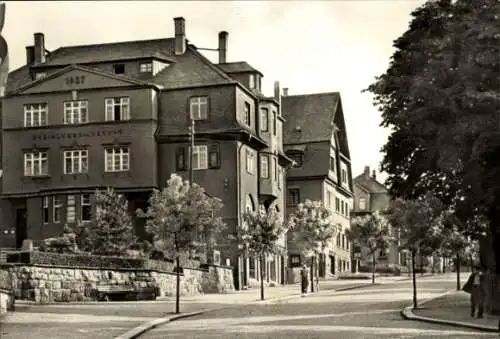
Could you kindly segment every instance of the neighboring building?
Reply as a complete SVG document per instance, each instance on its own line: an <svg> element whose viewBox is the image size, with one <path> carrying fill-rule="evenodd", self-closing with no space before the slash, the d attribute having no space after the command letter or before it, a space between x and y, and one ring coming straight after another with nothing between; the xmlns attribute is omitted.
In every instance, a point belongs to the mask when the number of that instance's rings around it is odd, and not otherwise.
<svg viewBox="0 0 500 339"><path fill-rule="evenodd" d="M163 187L173 172L188 178L189 130L191 118L195 120L194 181L206 189L208 193L221 199L224 205L222 215L228 226L226 233L236 234L241 226L242 213L249 209L256 210L260 203L284 213L284 170L290 161L282 151L282 118L280 113L279 96L265 99L260 91L262 74L244 62L227 63L227 32L219 32L219 64L214 64L206 58L186 39L184 18L174 18L175 38L63 47L48 53L42 32L34 34L34 45L26 48L27 64L10 73L2 114L2 163L3 175L0 247L19 247L25 238L39 240L60 234L65 223L89 220L93 206L93 191L110 185L127 197L131 211L146 207L151 189ZM244 260L244 252L223 233L219 242L221 263L228 262L235 267L235 284L240 288L248 284L248 277L257 276L258 268L253 260ZM282 253L266 261L266 280L284 283L286 255ZM144 221L135 219L137 234L144 236ZM281 243L285 250L285 238Z"/></svg>
<svg viewBox="0 0 500 339"><path fill-rule="evenodd" d="M354 197L354 204L352 213L352 217L362 216L379 211L382 215L388 213L390 208L390 202L391 198L388 191L384 185L377 180L375 169L371 174L369 166L365 166L364 172L353 179ZM401 265L401 256L398 248L398 244L394 243L387 251L381 254L379 250L376 255L378 264L383 265ZM353 259L353 271L360 265L371 265L372 257L366 257L366 253L361 248L361 260ZM391 234L397 239L399 234Z"/></svg>
<svg viewBox="0 0 500 339"><path fill-rule="evenodd" d="M326 207L330 209L334 215L334 222L339 228L338 236L332 241L327 253L321 255L319 266L319 276L324 278L350 270L350 241L345 233L350 227L350 211L352 207L352 186L351 165L347 134L341 102L340 94L335 92L318 94L282 96L282 109L285 120L284 137L285 151L287 155L293 159L295 164L293 168L289 169L287 179L287 214L292 213L298 203L308 200L322 201ZM304 259L293 240L293 234L288 234L288 241L289 267L292 274L289 281L297 280L296 273Z"/></svg>

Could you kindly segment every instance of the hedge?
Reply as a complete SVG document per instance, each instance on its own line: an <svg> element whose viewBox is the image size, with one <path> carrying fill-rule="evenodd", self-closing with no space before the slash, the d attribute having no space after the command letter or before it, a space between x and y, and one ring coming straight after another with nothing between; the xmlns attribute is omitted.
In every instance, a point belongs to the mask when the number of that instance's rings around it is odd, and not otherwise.
<svg viewBox="0 0 500 339"><path fill-rule="evenodd" d="M148 269L172 272L175 266L173 260L156 260L141 258L133 258L106 256L86 255L64 254L59 253L31 251L32 252L20 252L12 253L7 255L7 263L28 264L54 266L77 267L104 269ZM186 268L200 268L200 262L193 260L182 260L181 265Z"/></svg>

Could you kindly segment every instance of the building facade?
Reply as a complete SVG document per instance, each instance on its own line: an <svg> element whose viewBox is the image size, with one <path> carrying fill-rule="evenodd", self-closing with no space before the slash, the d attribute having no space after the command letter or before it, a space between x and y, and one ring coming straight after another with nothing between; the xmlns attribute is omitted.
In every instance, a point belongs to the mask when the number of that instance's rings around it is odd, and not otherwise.
<svg viewBox="0 0 500 339"><path fill-rule="evenodd" d="M352 207L352 187L351 162L343 111L339 93L322 93L306 95L287 95L282 97L282 109L285 120L284 137L284 145L286 154L294 160L294 166L289 169L287 177L287 214L292 213L298 204L306 200L321 201L334 215L333 221L338 228L338 234L329 246L328 251L320 256L318 268L320 277L326 278L350 271L350 241L347 236L350 225L350 211ZM289 276L289 282L298 281L297 272L305 259L300 253L300 245L294 242L292 233L288 234Z"/></svg>
<svg viewBox="0 0 500 339"><path fill-rule="evenodd" d="M369 165L364 167L364 172L357 176L353 180L354 198L354 202L352 214L353 217L361 216L373 213L376 211L383 215L389 213L391 198L388 191L384 185L377 180L375 169L371 173ZM405 265L406 261L405 255L399 252L399 237L397 233L391 229L391 235L395 240L386 251L377 251L376 256L377 264L385 266L390 265ZM356 258L353 258L353 272L361 265L365 265L371 267L372 258L366 256L366 250L360 248ZM356 256L355 252L353 250L353 256Z"/></svg>
<svg viewBox="0 0 500 339"><path fill-rule="evenodd" d="M254 260L228 236L239 232L243 211L256 209L261 205L278 210L284 217L284 174L290 160L284 155L282 143L282 122L279 97L265 97L260 90L262 74L245 62L227 63L227 32L220 32L218 37L219 63L213 63L198 51L197 47L187 42L184 18L174 18L175 37L160 39L80 46L61 47L49 53L45 46L45 36L41 33L34 34L34 45L26 48L27 64L10 73L6 95L2 102L2 214L0 247L19 247L26 238L38 241L61 233L66 222L89 221L93 207L93 192L104 187L113 187L127 198L131 213L138 208L146 208L151 189L163 187L173 172L188 179L189 157L189 129L194 123L195 143L193 151L193 179L211 195L220 198L224 205L221 214L228 227L219 240L220 259L235 267L235 282L238 288L248 285L253 274L258 271ZM284 283L286 253L266 260L265 280ZM142 220L134 218L138 236L146 236ZM280 245L285 249L285 238Z"/></svg>

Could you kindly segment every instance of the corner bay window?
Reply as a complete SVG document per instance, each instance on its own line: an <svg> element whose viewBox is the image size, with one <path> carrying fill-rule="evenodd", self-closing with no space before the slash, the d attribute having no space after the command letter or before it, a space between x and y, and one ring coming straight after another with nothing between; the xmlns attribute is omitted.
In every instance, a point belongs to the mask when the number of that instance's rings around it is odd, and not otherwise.
<svg viewBox="0 0 500 339"><path fill-rule="evenodd" d="M74 124L85 123L87 122L88 102L87 100L79 100L77 101L70 101L64 102L64 124Z"/></svg>
<svg viewBox="0 0 500 339"><path fill-rule="evenodd" d="M24 127L30 127L45 126L49 123L47 122L48 118L48 108L47 103L36 103L34 104L28 104L24 105Z"/></svg>
<svg viewBox="0 0 500 339"><path fill-rule="evenodd" d="M263 131L268 131L268 126L269 112L268 108L261 108L260 111L260 130Z"/></svg>
<svg viewBox="0 0 500 339"><path fill-rule="evenodd" d="M190 118L194 120L206 120L208 117L208 97L204 96L200 96L198 97L194 97L190 98L189 103L190 114Z"/></svg>
<svg viewBox="0 0 500 339"><path fill-rule="evenodd" d="M88 173L88 150L72 150L70 151L65 151L64 154L65 163L64 164L64 173L69 174Z"/></svg>
<svg viewBox="0 0 500 339"><path fill-rule="evenodd" d="M105 172L113 172L128 171L130 166L130 151L128 147L112 147L105 149Z"/></svg>
<svg viewBox="0 0 500 339"><path fill-rule="evenodd" d="M76 206L75 201L75 195L69 195L67 196L66 215L66 222L69 223L74 223L75 221L75 210Z"/></svg>
<svg viewBox="0 0 500 339"><path fill-rule="evenodd" d="M260 169L261 177L264 178L269 178L269 157L265 155L261 155L260 158L261 163L260 164L261 168Z"/></svg>
<svg viewBox="0 0 500 339"><path fill-rule="evenodd" d="M220 159L219 144L210 144L206 145L195 145L193 155L193 170L214 169L220 168ZM189 146L181 146L176 148L176 159L175 159L177 171L183 171L188 170L189 166Z"/></svg>
<svg viewBox="0 0 500 339"><path fill-rule="evenodd" d="M35 152L31 153L24 153L24 176L39 176L48 175L48 157L47 152Z"/></svg>
<svg viewBox="0 0 500 339"><path fill-rule="evenodd" d="M130 98L126 97L121 97L119 98L109 98L105 99L105 103L106 121L115 121L130 120Z"/></svg>

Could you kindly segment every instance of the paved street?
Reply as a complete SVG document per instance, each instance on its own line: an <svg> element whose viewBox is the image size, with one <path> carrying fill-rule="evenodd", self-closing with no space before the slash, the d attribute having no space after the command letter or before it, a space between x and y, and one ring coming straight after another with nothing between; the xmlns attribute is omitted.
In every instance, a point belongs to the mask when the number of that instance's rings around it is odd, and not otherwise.
<svg viewBox="0 0 500 339"><path fill-rule="evenodd" d="M145 339L162 338L178 339L185 338L218 339L241 338L268 339L291 338L356 338L360 339L417 338L498 338L498 335L482 333L445 326L403 320L399 313L402 308L411 304L411 281L402 281L394 283L341 292L324 291L318 295L310 295L304 298L293 299L270 305L255 305L234 309L216 311L195 317L170 323L145 333L141 338ZM437 296L455 287L455 276L451 275L419 278L419 296L420 300Z"/></svg>
<svg viewBox="0 0 500 339"><path fill-rule="evenodd" d="M139 302L79 303L46 305L32 305L20 303L16 304L16 312L11 313L0 323L0 339L32 339L35 334L37 339L72 338L90 339L112 338L144 323L158 318L171 315L174 308L174 301L172 297L165 300ZM191 297L182 297L181 302L181 312L188 312L234 305L255 303L259 298L259 289L254 289L221 295L213 294ZM291 285L266 288L266 299L271 298L290 296L299 292L299 287ZM357 286L364 284L368 285L370 281L337 280L321 283L322 290L332 290L337 288ZM390 280L381 278L381 282Z"/></svg>

